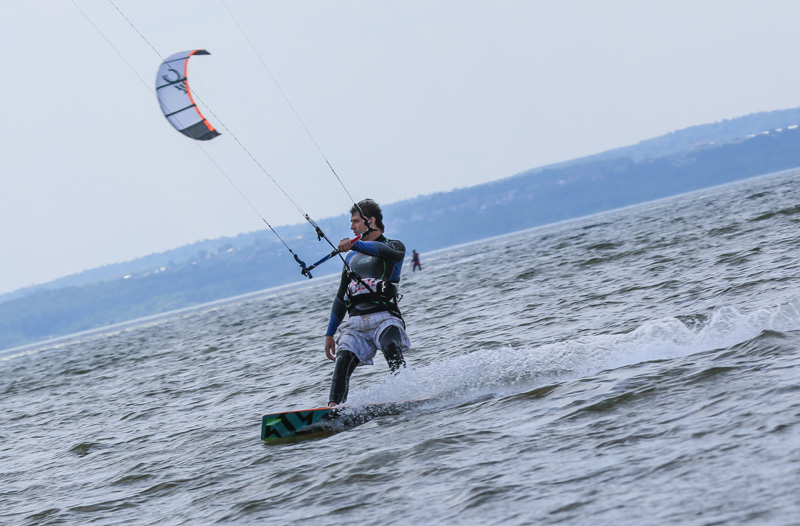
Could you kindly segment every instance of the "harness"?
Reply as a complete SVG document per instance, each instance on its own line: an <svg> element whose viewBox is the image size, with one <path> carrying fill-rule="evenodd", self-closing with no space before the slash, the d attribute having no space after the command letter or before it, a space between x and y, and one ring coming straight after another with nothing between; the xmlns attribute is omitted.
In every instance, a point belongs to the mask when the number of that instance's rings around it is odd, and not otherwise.
<svg viewBox="0 0 800 526"><path fill-rule="evenodd" d="M356 272L352 268L348 262L346 262L346 274L350 281L355 281L368 292L355 295L351 293L349 285L345 291L347 298L348 311L351 306L369 302L383 305L389 313L399 318L405 328L405 323L398 305L403 296L399 294L395 284L385 280L380 279L372 286L368 283Z"/></svg>

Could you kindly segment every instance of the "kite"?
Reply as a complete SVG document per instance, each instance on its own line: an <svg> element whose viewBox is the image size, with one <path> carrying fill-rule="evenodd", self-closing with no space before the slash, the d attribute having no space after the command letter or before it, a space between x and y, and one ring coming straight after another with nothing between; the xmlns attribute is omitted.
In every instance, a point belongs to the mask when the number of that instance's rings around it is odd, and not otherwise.
<svg viewBox="0 0 800 526"><path fill-rule="evenodd" d="M195 55L211 55L208 51L200 49L199 50L187 51L176 53L168 57L159 67L156 78L156 93L163 113L173 127L190 138L203 141L212 139L220 135L220 134L201 113L195 102L188 84L187 71L189 59Z"/></svg>

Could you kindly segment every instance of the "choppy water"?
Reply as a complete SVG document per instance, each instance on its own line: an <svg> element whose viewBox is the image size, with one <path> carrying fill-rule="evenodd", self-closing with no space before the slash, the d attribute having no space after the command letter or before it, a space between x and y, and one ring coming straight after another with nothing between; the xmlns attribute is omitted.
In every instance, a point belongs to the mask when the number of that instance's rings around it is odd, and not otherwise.
<svg viewBox="0 0 800 526"><path fill-rule="evenodd" d="M332 364L323 357L322 342L335 282L316 280L219 305L0 356L0 521L4 524L384 524L800 524L800 183L800 172L767 177L423 256L424 272L404 274L403 304L414 349L406 355L412 368L393 378L383 362L356 370L351 389L351 403L438 397L436 401L323 439L268 446L259 440L260 416L266 412L319 406L325 403Z"/></svg>

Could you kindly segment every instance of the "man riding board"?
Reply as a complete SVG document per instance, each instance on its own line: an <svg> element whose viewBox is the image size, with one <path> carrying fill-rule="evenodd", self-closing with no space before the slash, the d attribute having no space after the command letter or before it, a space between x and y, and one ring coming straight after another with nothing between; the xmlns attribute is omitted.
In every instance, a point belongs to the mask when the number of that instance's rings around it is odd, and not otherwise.
<svg viewBox="0 0 800 526"><path fill-rule="evenodd" d="M350 251L347 257L336 296L333 302L330 319L325 338L325 352L327 357L335 362L329 397L329 406L339 405L346 400L349 387L349 378L358 365L373 365L372 360L378 349L382 351L391 371L395 372L405 366L403 352L409 349L410 343L397 302L397 287L405 254L405 246L401 241L387 239L384 235L383 215L379 204L370 199L366 199L351 208L351 230L357 235L362 234L361 239L353 243L346 238L339 242L338 248L341 253ZM350 316L343 323L345 312ZM333 338L338 328L338 338Z"/></svg>

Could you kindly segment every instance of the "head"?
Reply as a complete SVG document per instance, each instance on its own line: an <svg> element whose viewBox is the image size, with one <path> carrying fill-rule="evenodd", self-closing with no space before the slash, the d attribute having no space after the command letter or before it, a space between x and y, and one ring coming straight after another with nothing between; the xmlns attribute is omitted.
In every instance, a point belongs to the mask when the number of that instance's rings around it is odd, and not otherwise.
<svg viewBox="0 0 800 526"><path fill-rule="evenodd" d="M384 225L382 221L383 217L382 211L380 205L372 199L365 199L352 206L350 210L351 217L361 218L361 213L366 219L373 218L375 219L372 223L373 227L383 232L384 230Z"/></svg>

